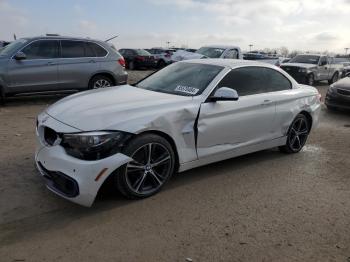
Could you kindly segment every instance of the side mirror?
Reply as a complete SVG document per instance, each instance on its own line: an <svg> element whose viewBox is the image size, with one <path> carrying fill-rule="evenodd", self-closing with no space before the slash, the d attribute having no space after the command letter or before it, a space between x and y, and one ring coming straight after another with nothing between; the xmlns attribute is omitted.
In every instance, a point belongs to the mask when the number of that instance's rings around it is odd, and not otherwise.
<svg viewBox="0 0 350 262"><path fill-rule="evenodd" d="M322 61L320 64L320 66L324 66L327 65L327 61Z"/></svg>
<svg viewBox="0 0 350 262"><path fill-rule="evenodd" d="M236 90L226 87L221 87L217 89L213 95L209 97L209 101L213 102L220 101L237 101L239 98L239 96Z"/></svg>
<svg viewBox="0 0 350 262"><path fill-rule="evenodd" d="M17 60L22 60L26 59L26 55L22 52L19 52L13 57Z"/></svg>

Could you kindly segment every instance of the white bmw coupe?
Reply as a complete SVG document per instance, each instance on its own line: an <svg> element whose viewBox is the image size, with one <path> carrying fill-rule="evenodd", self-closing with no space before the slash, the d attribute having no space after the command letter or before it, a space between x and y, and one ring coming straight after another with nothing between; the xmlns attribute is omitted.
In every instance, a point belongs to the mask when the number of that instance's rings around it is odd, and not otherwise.
<svg viewBox="0 0 350 262"><path fill-rule="evenodd" d="M59 195L76 203L86 206L91 206L101 185L111 176L116 187L126 197L135 199L148 197L158 192L170 178L174 172L178 172L252 152L275 147L286 153L297 153L303 148L311 129L317 125L321 106L319 93L315 88L299 84L284 71L272 65L249 61L222 59L200 59L175 63L153 74L134 85L126 85L88 91L68 96L48 108L38 116L36 129L38 141L35 159L38 170L45 179L48 188Z"/></svg>

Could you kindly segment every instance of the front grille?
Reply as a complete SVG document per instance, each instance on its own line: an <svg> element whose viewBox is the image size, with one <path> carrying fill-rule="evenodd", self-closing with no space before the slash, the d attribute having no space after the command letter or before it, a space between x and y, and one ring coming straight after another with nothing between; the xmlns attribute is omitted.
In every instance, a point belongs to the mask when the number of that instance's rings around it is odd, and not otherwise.
<svg viewBox="0 0 350 262"><path fill-rule="evenodd" d="M53 146L56 141L59 137L57 133L52 129L48 127L44 127L44 139L47 144Z"/></svg>
<svg viewBox="0 0 350 262"><path fill-rule="evenodd" d="M60 172L56 171L51 171L47 169L39 162L38 161L38 165L41 170L44 174L43 175L46 181L48 186L55 191L67 197L75 197L80 194L79 193L79 187L76 181L72 178Z"/></svg>
<svg viewBox="0 0 350 262"><path fill-rule="evenodd" d="M350 91L348 90L341 89L337 89L338 94L345 95L346 96L350 96Z"/></svg>

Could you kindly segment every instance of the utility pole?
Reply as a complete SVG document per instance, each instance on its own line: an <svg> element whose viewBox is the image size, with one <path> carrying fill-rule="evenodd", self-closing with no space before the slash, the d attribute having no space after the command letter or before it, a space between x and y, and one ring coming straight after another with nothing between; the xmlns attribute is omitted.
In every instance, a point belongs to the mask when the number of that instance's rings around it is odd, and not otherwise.
<svg viewBox="0 0 350 262"><path fill-rule="evenodd" d="M167 47L168 49L169 47L171 42L170 41L166 41Z"/></svg>
<svg viewBox="0 0 350 262"><path fill-rule="evenodd" d="M253 44L249 44L250 51L251 53L251 50L254 45Z"/></svg>
<svg viewBox="0 0 350 262"><path fill-rule="evenodd" d="M348 49L350 49L350 48L345 48L344 47L345 51L345 55L347 55L347 53Z"/></svg>

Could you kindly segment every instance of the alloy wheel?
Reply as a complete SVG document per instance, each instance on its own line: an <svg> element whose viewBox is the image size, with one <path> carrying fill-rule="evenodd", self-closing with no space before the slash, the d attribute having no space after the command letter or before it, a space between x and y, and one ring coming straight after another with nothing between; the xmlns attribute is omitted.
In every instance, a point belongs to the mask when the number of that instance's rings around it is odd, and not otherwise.
<svg viewBox="0 0 350 262"><path fill-rule="evenodd" d="M305 120L304 118L300 118L296 120L291 128L290 133L288 138L288 142L291 149L296 152L300 150L305 145L308 135L309 131L308 124Z"/></svg>
<svg viewBox="0 0 350 262"><path fill-rule="evenodd" d="M145 194L149 194L157 190L165 183L167 179L171 174L172 159L170 153L167 148L163 145L159 143L148 143L137 149L132 156L133 160L126 165L126 181L130 189L135 193L141 195Z"/></svg>
<svg viewBox="0 0 350 262"><path fill-rule="evenodd" d="M100 79L96 81L93 86L94 89L101 88L110 87L111 85L111 84L108 80L102 79Z"/></svg>

